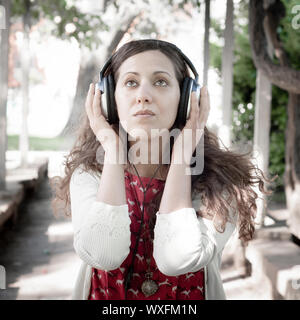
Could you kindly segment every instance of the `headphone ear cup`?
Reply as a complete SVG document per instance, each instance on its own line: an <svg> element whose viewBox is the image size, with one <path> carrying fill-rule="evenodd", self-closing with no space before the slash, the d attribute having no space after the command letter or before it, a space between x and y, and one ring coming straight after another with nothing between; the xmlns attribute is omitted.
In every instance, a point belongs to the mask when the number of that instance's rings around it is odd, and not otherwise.
<svg viewBox="0 0 300 320"><path fill-rule="evenodd" d="M117 109L115 99L114 92L115 94L115 85L113 76L110 73L107 78L108 86L107 88L108 102L109 100L108 109L109 123L111 124L118 123L119 118L118 117Z"/></svg>
<svg viewBox="0 0 300 320"><path fill-rule="evenodd" d="M187 115L188 103L191 90L193 82L193 79L189 77L185 77L187 78L184 78L181 89L181 94L178 109L177 116L176 120L177 124L182 125L180 124L185 125L187 119Z"/></svg>
<svg viewBox="0 0 300 320"><path fill-rule="evenodd" d="M107 121L109 117L108 110L109 104L109 100L108 91L109 93L108 86L107 77L103 77L99 84L99 88L102 93L101 94L101 111L104 117L105 117Z"/></svg>

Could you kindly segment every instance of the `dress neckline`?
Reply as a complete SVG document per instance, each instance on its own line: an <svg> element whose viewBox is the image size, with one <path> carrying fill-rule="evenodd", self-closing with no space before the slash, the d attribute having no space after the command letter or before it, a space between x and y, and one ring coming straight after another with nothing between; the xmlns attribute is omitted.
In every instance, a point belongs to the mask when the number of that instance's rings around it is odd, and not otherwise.
<svg viewBox="0 0 300 320"><path fill-rule="evenodd" d="M126 169L124 169L125 172L130 175L138 178L139 177L135 174L130 172ZM154 178L151 179L154 180L164 183L165 183L165 180L157 178L154 177ZM150 177L139 176L141 180L142 179L145 180L149 180L152 178Z"/></svg>

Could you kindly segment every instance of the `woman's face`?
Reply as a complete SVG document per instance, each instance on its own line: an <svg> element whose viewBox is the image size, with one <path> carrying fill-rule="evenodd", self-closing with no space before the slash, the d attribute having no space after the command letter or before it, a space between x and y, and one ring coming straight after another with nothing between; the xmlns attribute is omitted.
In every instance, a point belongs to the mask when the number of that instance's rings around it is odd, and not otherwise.
<svg viewBox="0 0 300 320"><path fill-rule="evenodd" d="M143 129L147 134L149 140L151 137L151 129L170 129L175 121L180 97L180 91L179 84L175 75L175 69L170 59L158 50L152 50L140 53L130 57L123 62L117 73L115 96L119 118L123 128L126 130L131 137L136 137L136 132L129 133L133 129ZM142 110L149 110L155 114L151 116L136 116L135 114ZM139 134L139 138L143 139Z"/></svg>

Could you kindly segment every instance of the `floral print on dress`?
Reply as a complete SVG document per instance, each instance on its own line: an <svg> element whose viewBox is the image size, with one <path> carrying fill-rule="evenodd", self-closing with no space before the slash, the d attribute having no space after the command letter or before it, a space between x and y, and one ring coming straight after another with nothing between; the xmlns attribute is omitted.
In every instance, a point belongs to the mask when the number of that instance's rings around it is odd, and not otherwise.
<svg viewBox="0 0 300 320"><path fill-rule="evenodd" d="M125 170L125 177L126 197L128 206L128 210L131 221L130 229L131 233L131 240L130 253L119 268L109 271L92 268L91 286L88 300L122 300L126 298L128 300L205 300L205 289L204 268L196 272L187 273L179 276L167 276L160 272L156 265L153 255L153 242L146 238L140 237L137 249L130 283L127 292L127 296L125 296L125 280L127 276L129 267L132 261L132 257L138 235L142 217L144 194L144 189L151 180L151 184L145 194L144 223L145 228L142 229L142 233L149 227L150 219L147 208L156 195L163 192L165 181L154 178L146 177L139 177ZM158 290L152 295L146 297L141 290L142 283L146 280L145 276L148 265L147 265L145 253L149 256L149 252L145 252L146 248L151 248L151 257L150 264L152 273L152 279L158 284ZM144 241L149 241L146 247ZM143 185L139 181L141 180Z"/></svg>

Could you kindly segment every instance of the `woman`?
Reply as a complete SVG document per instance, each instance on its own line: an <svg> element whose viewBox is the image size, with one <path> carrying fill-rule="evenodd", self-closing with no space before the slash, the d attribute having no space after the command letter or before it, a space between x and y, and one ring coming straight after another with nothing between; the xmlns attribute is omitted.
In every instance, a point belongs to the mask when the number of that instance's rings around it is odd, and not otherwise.
<svg viewBox="0 0 300 320"><path fill-rule="evenodd" d="M206 88L201 89L200 99L194 91L190 95L190 109L184 121L177 121L185 81L189 73L183 54L167 42L155 40L140 40L127 43L114 53L104 76L110 75L114 94L104 102L117 106L118 123L110 123L104 115L103 98L100 91L91 83L86 101L86 116L83 128L66 162L66 175L62 180L53 203L54 207L58 200L66 200L67 215L71 213L74 230L74 247L77 254L83 260L72 299L170 299L174 300L193 299L226 299L220 275L221 258L224 247L235 229L239 226L239 236L245 244L253 237L257 195L252 188L258 183L261 192L268 193L264 189L263 175L251 163L250 158L220 148L216 137L205 127L209 112L209 98ZM201 138L201 132L204 137L204 171L196 175L192 173L191 162ZM165 137L170 137L170 132L177 129L181 133L171 141L157 135L157 130L162 130ZM193 132L190 140L184 139L185 132ZM126 133L129 143L122 138L122 129ZM154 140L160 142L155 144L156 148L150 147ZM108 94L101 81L103 91ZM153 164L152 158L159 159Z"/></svg>

